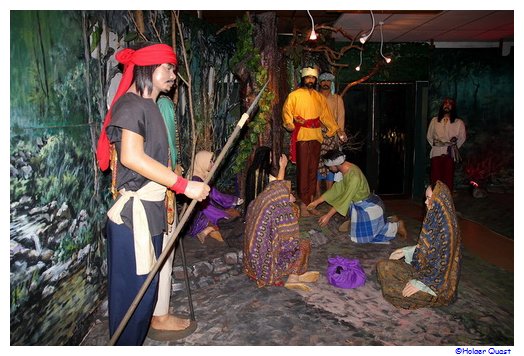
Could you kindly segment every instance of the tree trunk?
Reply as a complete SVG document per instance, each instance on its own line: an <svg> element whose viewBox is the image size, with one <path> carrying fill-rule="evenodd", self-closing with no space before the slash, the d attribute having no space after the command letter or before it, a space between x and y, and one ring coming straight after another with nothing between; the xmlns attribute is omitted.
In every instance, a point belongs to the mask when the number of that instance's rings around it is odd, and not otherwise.
<svg viewBox="0 0 524 356"><path fill-rule="evenodd" d="M137 28L140 34L145 34L145 28L143 11L141 10L137 10L135 11L134 12L134 16Z"/></svg>
<svg viewBox="0 0 524 356"><path fill-rule="evenodd" d="M277 25L275 12L266 12L255 16L252 19L254 27L254 46L260 50L262 65L267 71L269 82L266 91L274 94L274 99L271 105L270 113L265 131L260 136L257 145L253 147L252 153L254 153L257 147L261 145L272 147L273 157L272 161L274 166L278 165L278 158L282 152L282 139L283 133L282 129L281 112L282 102L280 92L282 73L278 72L281 67L282 57L277 45ZM253 75L244 67L235 68L235 74L239 80L239 91L242 109L243 113L247 110L255 98L258 93L259 88L254 88L255 82ZM251 156L246 163L245 169L238 175L238 183L240 195L244 197L245 187L245 176L247 169L251 163L253 157ZM252 115L256 115L255 111Z"/></svg>
<svg viewBox="0 0 524 356"><path fill-rule="evenodd" d="M173 11L172 10L170 14L171 18L171 32L172 46L175 52L176 52L176 19L175 15Z"/></svg>
<svg viewBox="0 0 524 356"><path fill-rule="evenodd" d="M271 105L271 113L269 117L269 122L264 133L260 136L259 145L265 145L272 148L273 156L273 164L276 165L282 151L282 143L283 131L281 115L282 104L280 86L279 80L282 76L278 69L286 67L281 67L282 57L277 44L277 24L275 12L266 12L256 16L255 27L255 46L260 49L262 61L262 66L267 70L268 74L269 83L266 90L274 94L274 99Z"/></svg>

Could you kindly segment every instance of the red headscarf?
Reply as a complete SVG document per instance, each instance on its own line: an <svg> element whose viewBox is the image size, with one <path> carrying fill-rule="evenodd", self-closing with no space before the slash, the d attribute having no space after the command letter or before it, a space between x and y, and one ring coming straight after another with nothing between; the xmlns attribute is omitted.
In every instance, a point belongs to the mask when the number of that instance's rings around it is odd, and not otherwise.
<svg viewBox="0 0 524 356"><path fill-rule="evenodd" d="M166 63L177 64L176 56L171 46L164 44L156 44L136 50L128 49L124 49L118 52L115 57L118 61L124 65L124 70L123 75L116 93L112 101L110 109L105 117L104 122L98 142L96 154L98 163L101 170L103 171L108 170L110 158L110 144L105 130L111 121L111 109L113 105L123 94L127 92L133 81L134 65L143 66L147 66Z"/></svg>

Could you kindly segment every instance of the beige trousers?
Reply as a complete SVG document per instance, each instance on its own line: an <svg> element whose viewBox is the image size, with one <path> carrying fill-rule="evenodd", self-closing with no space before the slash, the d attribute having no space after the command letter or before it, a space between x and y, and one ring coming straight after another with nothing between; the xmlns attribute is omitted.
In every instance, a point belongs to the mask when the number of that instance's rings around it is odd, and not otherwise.
<svg viewBox="0 0 524 356"><path fill-rule="evenodd" d="M155 316L160 316L165 315L169 313L170 300L171 294L171 283L172 271L175 249L173 248L169 256L166 260L159 273L158 292L157 302L153 314ZM164 235L163 241L163 245L162 249L165 249L167 244L172 237L175 229L173 224L169 228L169 233Z"/></svg>

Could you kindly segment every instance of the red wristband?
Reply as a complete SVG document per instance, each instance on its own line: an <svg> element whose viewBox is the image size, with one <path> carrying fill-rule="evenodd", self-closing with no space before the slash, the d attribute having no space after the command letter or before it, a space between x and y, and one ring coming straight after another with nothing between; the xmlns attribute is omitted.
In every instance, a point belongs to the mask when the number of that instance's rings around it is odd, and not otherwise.
<svg viewBox="0 0 524 356"><path fill-rule="evenodd" d="M170 189L176 193L179 194L183 194L185 191L188 184L188 180L180 176L178 176L176 183L171 186Z"/></svg>

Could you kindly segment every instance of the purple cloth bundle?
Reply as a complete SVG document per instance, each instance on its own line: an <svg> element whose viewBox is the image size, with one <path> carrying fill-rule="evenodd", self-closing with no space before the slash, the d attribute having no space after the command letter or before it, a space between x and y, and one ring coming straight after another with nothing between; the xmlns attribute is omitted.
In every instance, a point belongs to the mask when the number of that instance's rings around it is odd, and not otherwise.
<svg viewBox="0 0 524 356"><path fill-rule="evenodd" d="M340 256L336 256L328 259L327 278L329 283L334 286L347 289L360 287L365 284L366 276L358 260L356 259L351 260Z"/></svg>

